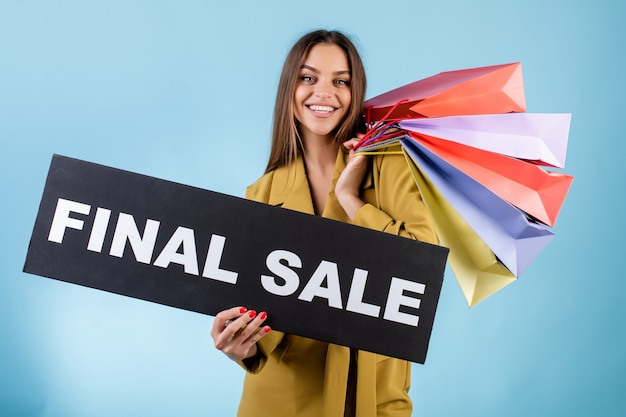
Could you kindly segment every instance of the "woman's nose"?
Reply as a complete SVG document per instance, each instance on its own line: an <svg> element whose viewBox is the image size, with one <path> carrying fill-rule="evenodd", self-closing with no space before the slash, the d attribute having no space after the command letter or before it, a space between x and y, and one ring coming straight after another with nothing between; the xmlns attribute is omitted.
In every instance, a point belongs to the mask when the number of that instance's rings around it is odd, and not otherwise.
<svg viewBox="0 0 626 417"><path fill-rule="evenodd" d="M316 86L315 92L315 96L319 98L329 98L331 95L330 90L330 86L328 86L323 83L318 83Z"/></svg>
<svg viewBox="0 0 626 417"><path fill-rule="evenodd" d="M331 94L325 91L317 91L315 95L319 98L329 98Z"/></svg>

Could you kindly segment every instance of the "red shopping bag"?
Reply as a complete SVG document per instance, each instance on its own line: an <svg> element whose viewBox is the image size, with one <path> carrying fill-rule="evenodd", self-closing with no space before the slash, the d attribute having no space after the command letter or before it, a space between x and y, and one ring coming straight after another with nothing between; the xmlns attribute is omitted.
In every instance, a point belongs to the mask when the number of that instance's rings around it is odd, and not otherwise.
<svg viewBox="0 0 626 417"><path fill-rule="evenodd" d="M445 72L408 84L367 100L364 105L366 117L369 121L378 121L384 118L397 120L426 117L438 117L456 115L468 115L519 112L525 112L525 100L521 67L521 63L506 64Z"/></svg>
<svg viewBox="0 0 626 417"><path fill-rule="evenodd" d="M505 200L539 221L553 227L572 182L573 177L569 175L547 171L536 165L514 158L426 135L410 132L410 137L420 143L434 153L468 175Z"/></svg>

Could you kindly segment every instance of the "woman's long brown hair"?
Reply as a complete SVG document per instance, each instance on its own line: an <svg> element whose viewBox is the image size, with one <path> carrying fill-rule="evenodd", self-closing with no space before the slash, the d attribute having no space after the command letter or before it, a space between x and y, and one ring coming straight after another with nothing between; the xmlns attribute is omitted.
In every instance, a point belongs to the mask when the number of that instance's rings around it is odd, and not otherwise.
<svg viewBox="0 0 626 417"><path fill-rule="evenodd" d="M302 146L298 124L294 112L293 106L294 94L298 76L300 69L310 50L316 45L322 43L336 44L345 52L350 67L351 77L351 100L350 107L343 122L339 125L335 134L335 142L340 143L356 136L363 123L362 116L362 108L364 100L366 87L366 76L362 61L356 48L350 39L342 33L337 31L318 30L309 33L300 38L293 46L286 58L279 81L274 112L271 151L266 169L266 173L284 165L288 165L294 161L302 150Z"/></svg>

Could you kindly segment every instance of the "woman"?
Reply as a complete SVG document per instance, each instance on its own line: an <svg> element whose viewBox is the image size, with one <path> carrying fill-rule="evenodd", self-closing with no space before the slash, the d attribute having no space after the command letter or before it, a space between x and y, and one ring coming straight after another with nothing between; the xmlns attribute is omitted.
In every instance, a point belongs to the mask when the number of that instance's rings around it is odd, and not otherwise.
<svg viewBox="0 0 626 417"><path fill-rule="evenodd" d="M365 73L357 50L347 36L335 31L315 31L304 36L296 43L286 58L279 84L274 117L272 148L265 175L247 189L246 198L435 244L436 237L428 214L402 155L382 154L368 160L364 155L354 155L357 133L362 125L362 109L366 85ZM410 362L274 331L263 325L268 313L236 307L217 314L211 333L217 347L247 370L238 416L312 416L338 417L411 416L411 402L409 396Z"/></svg>

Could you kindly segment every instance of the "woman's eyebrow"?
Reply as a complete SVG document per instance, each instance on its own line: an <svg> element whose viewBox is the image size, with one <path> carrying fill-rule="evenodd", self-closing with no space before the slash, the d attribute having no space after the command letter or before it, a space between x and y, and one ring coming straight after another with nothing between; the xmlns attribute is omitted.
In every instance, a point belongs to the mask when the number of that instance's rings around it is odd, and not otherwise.
<svg viewBox="0 0 626 417"><path fill-rule="evenodd" d="M319 70L318 70L314 67L304 64L301 67L301 69L307 69L315 73L319 73Z"/></svg>
<svg viewBox="0 0 626 417"><path fill-rule="evenodd" d="M303 64L301 67L301 69L307 69L317 74L320 72L318 69L309 65ZM340 70L338 71L334 71L333 74L336 75L341 75L345 74L350 75L350 71L348 70Z"/></svg>

